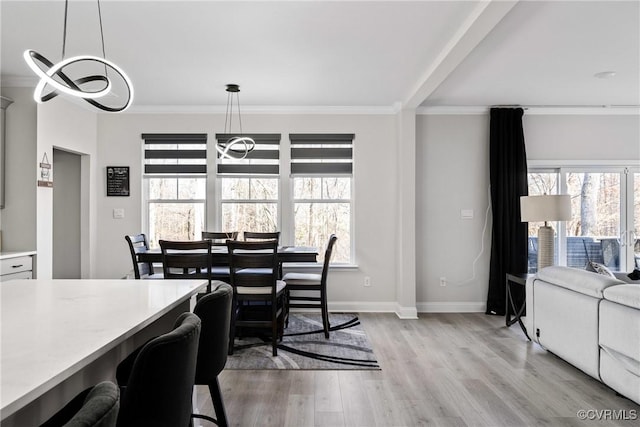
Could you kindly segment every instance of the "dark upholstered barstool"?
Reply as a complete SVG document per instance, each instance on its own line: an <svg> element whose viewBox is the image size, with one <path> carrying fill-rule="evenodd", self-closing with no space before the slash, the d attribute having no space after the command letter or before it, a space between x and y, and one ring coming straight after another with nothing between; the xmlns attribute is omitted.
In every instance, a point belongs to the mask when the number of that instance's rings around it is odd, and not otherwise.
<svg viewBox="0 0 640 427"><path fill-rule="evenodd" d="M116 427L116 423L119 409L119 389L117 385L109 381L104 381L86 390L79 394L63 408L43 424L39 427Z"/></svg>
<svg viewBox="0 0 640 427"><path fill-rule="evenodd" d="M128 356L117 368L116 377L121 389L120 411L117 424L118 427L185 427L190 425L192 408L192 395L194 383L201 323L200 319L194 313L183 313L178 318L172 331L152 339Z"/></svg>
<svg viewBox="0 0 640 427"><path fill-rule="evenodd" d="M226 427L228 424L218 377L224 368L227 360L233 291L230 285L216 280L212 285L212 292L199 299L194 309L194 313L201 319L202 323L195 380L195 384L208 386L215 411L216 419L201 414L191 414L196 418L201 418L215 423L221 427Z"/></svg>

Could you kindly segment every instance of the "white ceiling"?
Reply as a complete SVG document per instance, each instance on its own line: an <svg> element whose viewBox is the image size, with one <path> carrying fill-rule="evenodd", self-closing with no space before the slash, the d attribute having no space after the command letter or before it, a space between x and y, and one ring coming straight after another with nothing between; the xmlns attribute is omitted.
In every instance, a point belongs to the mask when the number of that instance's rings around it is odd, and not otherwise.
<svg viewBox="0 0 640 427"><path fill-rule="evenodd" d="M225 83L240 83L242 108L386 108L428 106L483 106L503 104L577 106L640 105L640 1L362 1L133 1L101 0L106 56L127 71L135 87L134 109L185 108L193 109L222 106L226 103ZM21 56L30 47L55 62L61 58L64 9L64 0L23 1L1 0L1 76L3 86L34 85L36 81ZM96 1L70 0L66 55L101 54ZM618 73L611 79L595 79L594 73L611 70Z"/></svg>

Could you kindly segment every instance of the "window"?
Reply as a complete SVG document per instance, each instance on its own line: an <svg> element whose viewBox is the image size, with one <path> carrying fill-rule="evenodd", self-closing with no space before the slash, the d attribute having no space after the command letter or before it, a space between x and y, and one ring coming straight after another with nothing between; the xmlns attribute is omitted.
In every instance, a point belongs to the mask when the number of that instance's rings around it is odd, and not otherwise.
<svg viewBox="0 0 640 427"><path fill-rule="evenodd" d="M353 134L290 134L291 148L291 167L293 194L294 244L324 248L329 235L334 233L339 237L334 248L332 263L352 263L351 235L352 223L352 154Z"/></svg>
<svg viewBox="0 0 640 427"><path fill-rule="evenodd" d="M206 167L206 134L143 134L145 157L143 188L145 201L145 227L150 247L157 249L159 240L198 240L205 227Z"/></svg>
<svg viewBox="0 0 640 427"><path fill-rule="evenodd" d="M218 154L218 164L217 168L220 187L220 205L221 231L247 231L268 232L280 230L279 219L279 152L280 134L246 134L254 139L256 143L255 149L249 153L245 159L221 159ZM222 134L216 134L216 140L220 142L228 140L232 135Z"/></svg>
<svg viewBox="0 0 640 427"><path fill-rule="evenodd" d="M640 220L640 185L638 181L640 175L630 168L624 167L592 167L561 167L551 171L540 169L529 170L529 194L567 194L571 195L572 211L572 220L553 224L557 233L556 244L556 264L579 268L584 268L587 262L591 261L601 263L614 271L629 271L640 264L640 244L638 232ZM529 223L529 272L536 271L535 254L535 241L539 224Z"/></svg>

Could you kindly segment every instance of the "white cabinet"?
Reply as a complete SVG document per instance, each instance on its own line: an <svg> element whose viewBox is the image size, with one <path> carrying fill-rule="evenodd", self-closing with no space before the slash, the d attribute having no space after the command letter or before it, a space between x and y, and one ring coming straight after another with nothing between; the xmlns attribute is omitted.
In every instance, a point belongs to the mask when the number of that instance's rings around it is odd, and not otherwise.
<svg viewBox="0 0 640 427"><path fill-rule="evenodd" d="M36 252L8 252L4 253L0 253L0 282L16 279L29 279L33 278L33 257Z"/></svg>

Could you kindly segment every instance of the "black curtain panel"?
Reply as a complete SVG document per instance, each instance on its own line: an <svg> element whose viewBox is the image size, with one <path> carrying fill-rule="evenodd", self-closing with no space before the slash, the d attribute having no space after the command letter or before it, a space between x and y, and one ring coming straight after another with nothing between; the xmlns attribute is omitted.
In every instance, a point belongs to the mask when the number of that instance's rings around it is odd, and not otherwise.
<svg viewBox="0 0 640 427"><path fill-rule="evenodd" d="M520 197L528 194L526 154L522 122L523 108L492 108L490 112L490 179L493 219L489 285L486 314L505 315L505 277L507 273L527 273L527 223L520 220ZM514 289L514 299L518 306L524 301L524 289Z"/></svg>

